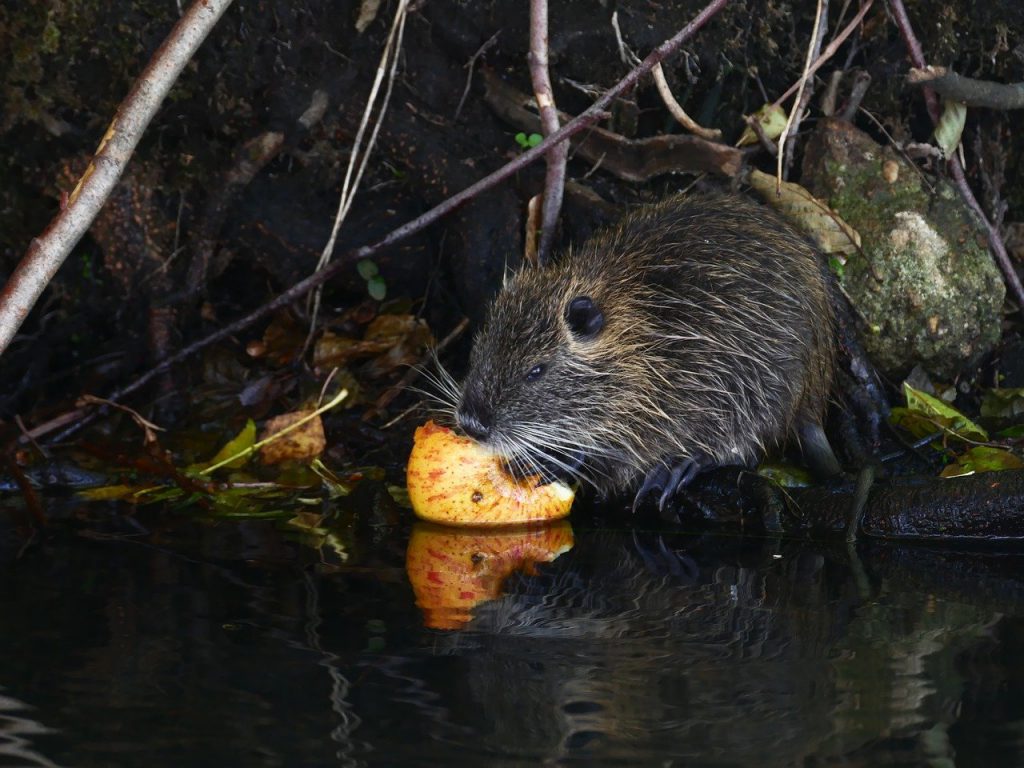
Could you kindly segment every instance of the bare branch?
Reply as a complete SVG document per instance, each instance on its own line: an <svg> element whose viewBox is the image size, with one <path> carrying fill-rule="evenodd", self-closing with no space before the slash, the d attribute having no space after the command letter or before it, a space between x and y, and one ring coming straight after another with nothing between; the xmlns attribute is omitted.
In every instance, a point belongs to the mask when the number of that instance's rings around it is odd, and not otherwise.
<svg viewBox="0 0 1024 768"><path fill-rule="evenodd" d="M559 120L549 73L548 50L548 13L547 0L530 0L530 49L528 58L531 80L541 120L543 134L548 137L559 129ZM543 203L540 239L537 250L538 263L542 265L547 263L562 204L569 142L565 141L552 147L545 157L547 165Z"/></svg>
<svg viewBox="0 0 1024 768"><path fill-rule="evenodd" d="M62 209L39 238L34 239L0 295L0 355L5 350L40 295L71 251L85 233L108 198L128 163L138 142L180 73L228 7L232 0L196 0L157 50L121 105L106 132L93 159Z"/></svg>
<svg viewBox="0 0 1024 768"><path fill-rule="evenodd" d="M924 68L911 68L906 81L912 85L927 85L945 98L963 103L969 106L1007 110L1024 108L1024 83L1004 84L979 80L963 76L943 67L931 66Z"/></svg>

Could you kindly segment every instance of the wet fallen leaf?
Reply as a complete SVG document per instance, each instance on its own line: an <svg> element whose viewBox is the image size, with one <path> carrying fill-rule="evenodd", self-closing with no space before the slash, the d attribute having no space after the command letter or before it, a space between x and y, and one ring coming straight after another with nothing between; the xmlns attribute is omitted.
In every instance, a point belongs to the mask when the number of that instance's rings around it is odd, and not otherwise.
<svg viewBox="0 0 1024 768"><path fill-rule="evenodd" d="M789 221L812 239L824 253L835 256L847 256L858 251L861 245L860 234L827 205L813 196L801 185L790 182L782 182L780 194L776 194L776 178L755 169L750 174L749 182L767 203L786 217Z"/></svg>
<svg viewBox="0 0 1024 768"><path fill-rule="evenodd" d="M397 368L408 368L420 362L426 349L433 343L433 337L425 321L412 315L380 315L368 326L365 336L366 340L389 340L387 350L367 365L364 372L369 378L378 378Z"/></svg>
<svg viewBox="0 0 1024 768"><path fill-rule="evenodd" d="M904 381L903 388L907 404L905 408L893 408L890 420L893 424L904 428L916 437L924 437L940 430L948 437L956 438L969 442L983 442L989 439L987 432L948 403L912 387Z"/></svg>
<svg viewBox="0 0 1024 768"><path fill-rule="evenodd" d="M278 364L283 365L290 363L301 354L305 344L306 336L306 329L288 313L281 313L276 316L266 328L263 336L264 354L270 359Z"/></svg>
<svg viewBox="0 0 1024 768"><path fill-rule="evenodd" d="M762 462L757 469L757 474L770 480L783 487L809 487L814 484L811 475L805 468L793 465L771 462Z"/></svg>
<svg viewBox="0 0 1024 768"><path fill-rule="evenodd" d="M251 454L242 453L254 445L256 437L256 425L252 419L248 419L245 425L240 432L223 446L210 461L190 468L199 470L217 464L238 454L243 454L224 465L234 469L242 467L248 462Z"/></svg>
<svg viewBox="0 0 1024 768"><path fill-rule="evenodd" d="M260 451L263 464L273 464L288 460L307 460L320 456L326 445L322 421L318 414L300 426L261 446ZM313 411L305 410L279 415L267 421L260 438L263 441L308 417Z"/></svg>
<svg viewBox="0 0 1024 768"><path fill-rule="evenodd" d="M351 488L349 484L343 481L318 458L315 458L310 465L310 469L321 479L328 491L330 498L336 498L346 496L351 492Z"/></svg>
<svg viewBox="0 0 1024 768"><path fill-rule="evenodd" d="M1007 450L988 446L975 446L959 456L955 462L945 467L941 473L942 477L950 478L984 472L998 471L1024 468L1024 460Z"/></svg>

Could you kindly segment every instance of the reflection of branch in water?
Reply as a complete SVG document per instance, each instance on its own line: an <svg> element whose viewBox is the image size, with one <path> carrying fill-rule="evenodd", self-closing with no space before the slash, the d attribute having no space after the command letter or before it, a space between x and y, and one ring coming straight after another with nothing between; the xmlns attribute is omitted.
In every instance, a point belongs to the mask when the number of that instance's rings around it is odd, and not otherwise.
<svg viewBox="0 0 1024 768"><path fill-rule="evenodd" d="M53 730L34 720L17 716L12 713L30 709L29 706L16 699L0 694L0 760L5 764L24 766L43 766L47 768L57 768L58 765L33 749L30 737L54 733Z"/></svg>
<svg viewBox="0 0 1024 768"><path fill-rule="evenodd" d="M322 623L318 584L310 573L306 572L303 579L306 595L306 620L304 628L308 647L322 656L318 665L327 669L332 682L331 695L331 707L339 719L339 724L330 733L331 740L339 744L340 748L335 755L342 765L356 765L360 763L354 755L356 747L353 735L362 722L349 700L351 684L338 668L339 657L335 654L325 650L321 643L319 628Z"/></svg>

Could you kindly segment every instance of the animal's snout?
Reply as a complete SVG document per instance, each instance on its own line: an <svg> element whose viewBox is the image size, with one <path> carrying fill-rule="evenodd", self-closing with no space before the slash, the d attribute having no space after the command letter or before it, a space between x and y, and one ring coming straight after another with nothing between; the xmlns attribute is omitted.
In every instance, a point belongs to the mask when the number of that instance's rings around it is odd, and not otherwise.
<svg viewBox="0 0 1024 768"><path fill-rule="evenodd" d="M479 407L471 402L464 402L458 410L456 416L459 427L472 439L482 442L486 440L491 432L492 418L485 408Z"/></svg>

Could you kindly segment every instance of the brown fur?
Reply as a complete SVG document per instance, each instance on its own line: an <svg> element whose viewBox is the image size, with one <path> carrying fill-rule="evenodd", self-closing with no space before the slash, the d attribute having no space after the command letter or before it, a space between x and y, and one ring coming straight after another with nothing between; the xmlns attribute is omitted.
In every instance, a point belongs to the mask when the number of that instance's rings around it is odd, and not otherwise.
<svg viewBox="0 0 1024 768"><path fill-rule="evenodd" d="M820 424L832 378L835 354L834 321L822 259L813 246L772 211L735 195L678 195L631 213L619 224L563 255L552 267L521 270L508 281L496 299L475 344L456 406L457 418L471 408L485 413L492 431L483 442L524 472L539 464L576 467L571 457L581 451L588 461L578 473L604 491L624 490L657 465L697 455L720 464L753 462L769 447L786 439L801 422ZM589 296L604 314L604 328L592 339L573 336L565 317L568 303L577 296ZM535 381L525 376L537 364L546 368Z"/></svg>

